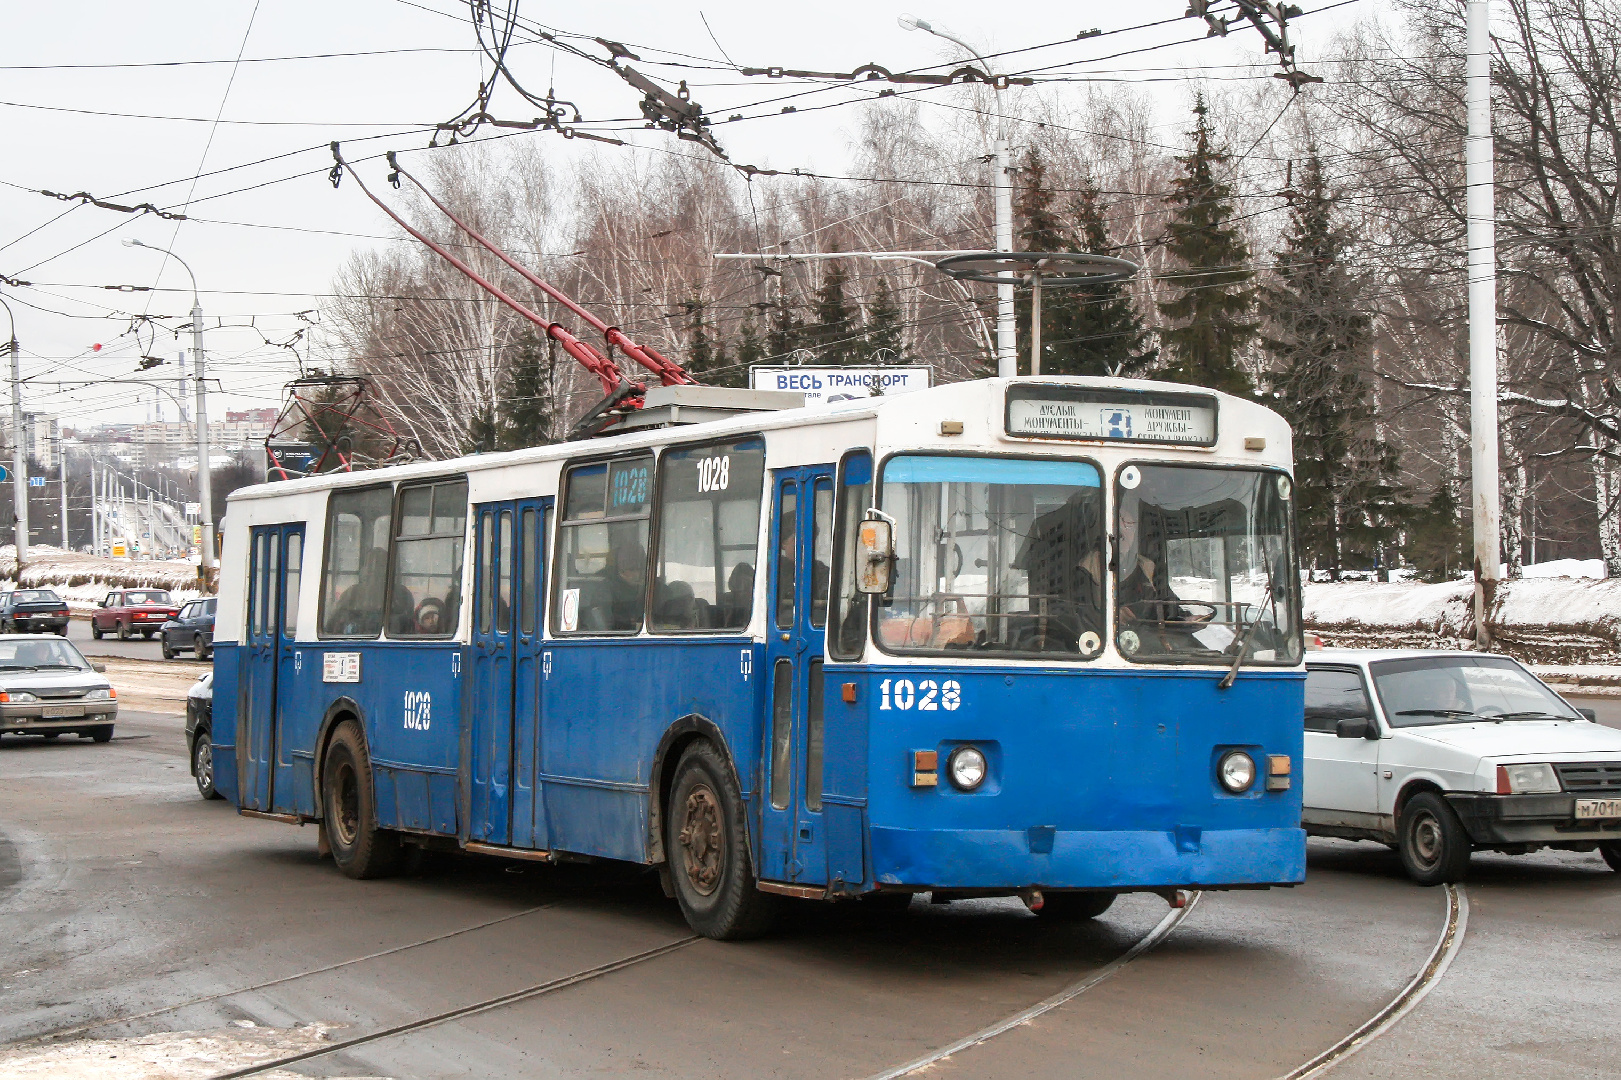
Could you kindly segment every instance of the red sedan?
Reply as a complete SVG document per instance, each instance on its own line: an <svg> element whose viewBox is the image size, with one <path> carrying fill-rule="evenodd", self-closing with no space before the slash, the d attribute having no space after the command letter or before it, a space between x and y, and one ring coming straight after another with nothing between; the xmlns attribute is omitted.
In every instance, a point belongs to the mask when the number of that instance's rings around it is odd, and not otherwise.
<svg viewBox="0 0 1621 1080"><path fill-rule="evenodd" d="M143 588L111 591L91 614L91 634L97 640L105 634L115 632L121 640L129 640L135 633L150 640L165 622L177 616L178 608L166 590Z"/></svg>

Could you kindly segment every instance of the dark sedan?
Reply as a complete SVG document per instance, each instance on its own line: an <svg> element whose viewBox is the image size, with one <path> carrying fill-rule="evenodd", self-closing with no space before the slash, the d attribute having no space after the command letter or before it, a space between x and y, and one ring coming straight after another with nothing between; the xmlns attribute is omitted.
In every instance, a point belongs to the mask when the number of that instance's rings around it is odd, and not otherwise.
<svg viewBox="0 0 1621 1080"><path fill-rule="evenodd" d="M213 675L211 671L201 676L188 691L186 702L186 734L192 771L199 793L206 799L223 798L215 789L212 735L212 685Z"/></svg>
<svg viewBox="0 0 1621 1080"><path fill-rule="evenodd" d="M0 594L0 633L21 633L52 632L66 637L69 617L68 605L54 591L47 589L19 589Z"/></svg>
<svg viewBox="0 0 1621 1080"><path fill-rule="evenodd" d="M159 632L162 654L165 659L173 659L177 653L190 651L198 661L211 659L217 598L204 598L186 603L175 617L163 624Z"/></svg>

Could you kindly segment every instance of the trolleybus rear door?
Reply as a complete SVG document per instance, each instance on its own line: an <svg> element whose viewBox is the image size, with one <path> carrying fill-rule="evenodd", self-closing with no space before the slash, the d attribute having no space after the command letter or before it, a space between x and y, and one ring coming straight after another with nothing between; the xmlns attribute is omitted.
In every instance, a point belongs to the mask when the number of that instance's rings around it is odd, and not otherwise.
<svg viewBox="0 0 1621 1080"><path fill-rule="evenodd" d="M553 502L552 498L520 501L514 507L516 528L514 556L515 650L514 669L511 845L526 848L545 848L548 843L548 831L538 777L540 757L542 685L547 673L546 651L543 647L546 547Z"/></svg>
<svg viewBox="0 0 1621 1080"><path fill-rule="evenodd" d="M244 656L239 677L239 733L237 744L240 807L269 812L275 801L273 775L279 756L277 745L277 676L284 656L291 658L292 631L283 634L283 605L286 586L286 545L292 536L301 562L303 525L258 526L251 530L249 574L249 611L244 637ZM286 783L283 801L292 800L291 783Z"/></svg>
<svg viewBox="0 0 1621 1080"><path fill-rule="evenodd" d="M822 810L823 743L823 644L831 560L833 466L827 465L776 471L774 487L773 554L769 597L767 664L770 675L761 805L761 877L813 886L827 883L826 839Z"/></svg>
<svg viewBox="0 0 1621 1080"><path fill-rule="evenodd" d="M482 504L476 508L475 586L471 656L471 691L466 729L470 737L469 838L493 844L509 844L511 804L510 789L513 737L512 717L514 640L513 627L514 516L513 503Z"/></svg>
<svg viewBox="0 0 1621 1080"><path fill-rule="evenodd" d="M298 702L291 690L299 684L296 677L303 660L295 648L304 548L304 525L283 525L279 613L275 625L276 633L277 673L274 711L275 723L272 751L273 771L271 789L271 807L277 813L296 813L296 788L293 777L293 763L287 747L301 745L295 730L289 738L289 729L299 722Z"/></svg>

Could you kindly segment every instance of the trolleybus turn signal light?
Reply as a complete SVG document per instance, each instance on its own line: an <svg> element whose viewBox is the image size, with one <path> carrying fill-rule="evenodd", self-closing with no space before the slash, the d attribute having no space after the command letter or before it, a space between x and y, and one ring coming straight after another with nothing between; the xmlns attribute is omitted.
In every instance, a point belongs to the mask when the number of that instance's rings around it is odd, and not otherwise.
<svg viewBox="0 0 1621 1080"><path fill-rule="evenodd" d="M857 684L853 682L842 683L841 692L842 699L845 703L854 704L857 700Z"/></svg>
<svg viewBox="0 0 1621 1080"><path fill-rule="evenodd" d="M1288 790L1291 785L1292 764L1289 755L1269 755L1266 785L1266 791L1281 791Z"/></svg>
<svg viewBox="0 0 1621 1080"><path fill-rule="evenodd" d="M913 787L934 787L938 785L938 752L934 750L918 750L913 752Z"/></svg>

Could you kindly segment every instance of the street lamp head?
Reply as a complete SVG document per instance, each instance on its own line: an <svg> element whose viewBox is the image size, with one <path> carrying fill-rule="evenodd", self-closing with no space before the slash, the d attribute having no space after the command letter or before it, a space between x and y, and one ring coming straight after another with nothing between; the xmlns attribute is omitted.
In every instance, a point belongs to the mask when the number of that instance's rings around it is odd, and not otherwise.
<svg viewBox="0 0 1621 1080"><path fill-rule="evenodd" d="M910 14L902 14L896 21L901 28L908 30L921 30L931 33L933 29L927 21Z"/></svg>

